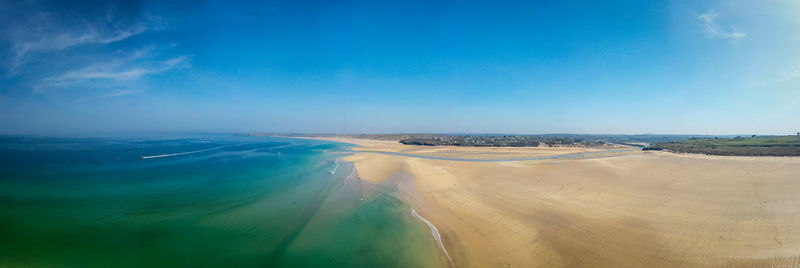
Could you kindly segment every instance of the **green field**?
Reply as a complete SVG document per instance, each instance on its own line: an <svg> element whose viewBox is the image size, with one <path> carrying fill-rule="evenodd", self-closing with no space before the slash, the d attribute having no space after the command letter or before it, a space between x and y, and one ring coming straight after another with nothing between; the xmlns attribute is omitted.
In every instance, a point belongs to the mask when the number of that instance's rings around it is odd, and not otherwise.
<svg viewBox="0 0 800 268"><path fill-rule="evenodd" d="M659 143L653 144L643 149L645 150L664 150L682 153L693 153L715 155L744 156L800 156L800 136L794 135L791 136L748 137L692 139L680 141Z"/></svg>

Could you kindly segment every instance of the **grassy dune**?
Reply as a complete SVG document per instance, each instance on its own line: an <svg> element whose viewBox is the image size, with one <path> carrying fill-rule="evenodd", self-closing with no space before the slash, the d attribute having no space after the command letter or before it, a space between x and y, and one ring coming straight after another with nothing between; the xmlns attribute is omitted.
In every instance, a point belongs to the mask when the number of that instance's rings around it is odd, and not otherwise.
<svg viewBox="0 0 800 268"><path fill-rule="evenodd" d="M771 137L732 138L710 139L694 139L672 142L658 143L648 146L643 150L664 150L683 153L693 153L713 155L746 156L800 156L800 136L773 136Z"/></svg>

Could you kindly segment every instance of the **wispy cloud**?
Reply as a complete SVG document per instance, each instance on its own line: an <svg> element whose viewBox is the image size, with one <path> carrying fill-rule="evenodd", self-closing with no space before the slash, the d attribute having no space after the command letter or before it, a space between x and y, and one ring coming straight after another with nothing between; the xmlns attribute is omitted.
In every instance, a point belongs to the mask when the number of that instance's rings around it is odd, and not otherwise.
<svg viewBox="0 0 800 268"><path fill-rule="evenodd" d="M752 88L767 87L772 87L784 85L792 85L797 82L800 78L800 66L796 66L791 68L787 68L783 70L778 72L770 77L766 79L756 80L748 80L744 82L744 86Z"/></svg>
<svg viewBox="0 0 800 268"><path fill-rule="evenodd" d="M63 29L61 31L55 30L51 30L59 33L37 35L30 40L22 41L14 44L15 51L19 57L23 57L28 54L43 51L51 51L60 50L80 45L93 44L108 44L114 42L123 40L146 31L147 27L141 24L130 26L121 29L117 29L109 33L104 33L98 30L96 26L92 25L86 25L78 29L73 30Z"/></svg>
<svg viewBox="0 0 800 268"><path fill-rule="evenodd" d="M148 86L145 77L191 67L190 57L177 53L175 43L159 44L143 34L166 30L172 21L163 17L152 14L122 2L72 3L68 5L36 1L0 1L0 82L26 89L35 94L48 94L52 89L70 90L72 95L85 96L92 92L107 98L119 95L101 93L114 92L121 94L131 94L118 89L123 88L140 91ZM0 91L5 86L0 84Z"/></svg>
<svg viewBox="0 0 800 268"><path fill-rule="evenodd" d="M137 79L147 75L162 73L170 70L186 68L190 67L190 59L186 56L180 56L165 60L140 62L141 55L135 54L134 56L119 60L114 60L106 62L98 62L83 68L52 77L43 80L46 87L60 87L73 85L88 81L101 80L123 81Z"/></svg>
<svg viewBox="0 0 800 268"><path fill-rule="evenodd" d="M6 68L7 76L11 77L22 71L31 60L40 56L45 57L50 53L83 46L102 46L127 39L149 31L162 29L167 25L166 20L158 16L119 16L111 9L103 16L93 16L77 17L73 13L57 11L48 11L35 5L27 6L20 4L22 6L4 6L0 4L0 8L19 9L18 13L0 12L0 15L11 16L0 29L0 36L7 44L8 49L4 55L5 59L0 61Z"/></svg>
<svg viewBox="0 0 800 268"><path fill-rule="evenodd" d="M794 81L800 78L800 67L795 67L795 68L787 70L779 74L777 80L778 83L785 83Z"/></svg>
<svg viewBox="0 0 800 268"><path fill-rule="evenodd" d="M122 90L114 92L86 98L79 99L74 102L78 103L92 101L117 97L128 95L135 93L136 93L136 91L130 90Z"/></svg>
<svg viewBox="0 0 800 268"><path fill-rule="evenodd" d="M720 13L715 11L710 11L707 13L698 15L697 17L703 24L704 30L709 37L713 38L717 38L731 40L739 40L744 39L747 35L744 33L740 32L733 27L732 26L730 30L726 30L719 24L718 19Z"/></svg>
<svg viewBox="0 0 800 268"><path fill-rule="evenodd" d="M30 39L13 41L12 48L14 53L13 57L8 65L10 75L16 74L24 64L28 62L32 56L40 53L58 51L84 45L104 45L123 40L147 31L147 27L143 25L134 25L108 33L101 32L94 26L88 25L84 28L73 30L64 29L60 30L49 30L53 33L45 33L36 35Z"/></svg>

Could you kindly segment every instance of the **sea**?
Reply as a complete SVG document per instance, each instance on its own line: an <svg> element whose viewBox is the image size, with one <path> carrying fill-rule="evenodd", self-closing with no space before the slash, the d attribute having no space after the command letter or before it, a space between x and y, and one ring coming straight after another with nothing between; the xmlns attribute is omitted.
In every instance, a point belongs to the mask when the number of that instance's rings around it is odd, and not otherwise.
<svg viewBox="0 0 800 268"><path fill-rule="evenodd" d="M394 185L369 183L359 180L352 164L342 160L354 145L326 141L285 138L209 134L205 135L172 135L94 138L76 137L0 136L0 267L363 267L440 267L448 265L429 228L403 200Z"/></svg>

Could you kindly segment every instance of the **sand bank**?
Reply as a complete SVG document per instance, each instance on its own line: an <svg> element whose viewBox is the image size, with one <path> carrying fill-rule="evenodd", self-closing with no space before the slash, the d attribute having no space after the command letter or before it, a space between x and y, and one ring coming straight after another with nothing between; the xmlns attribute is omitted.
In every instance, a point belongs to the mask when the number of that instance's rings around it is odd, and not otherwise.
<svg viewBox="0 0 800 268"><path fill-rule="evenodd" d="M380 183L399 170L413 174L415 187L399 187L404 191L417 191L408 197L413 207L440 230L444 243L457 267L540 267L569 266L638 267L800 265L800 158L762 157L727 157L673 154L658 152L627 152L603 157L599 155L578 159L558 159L493 163L448 161L370 153L357 153L344 159L354 163L361 179ZM355 150L384 150L429 154L444 153L467 157L495 150L502 153L538 155L570 153L586 148L497 148L422 148L381 141L350 140L345 142L360 144Z"/></svg>

